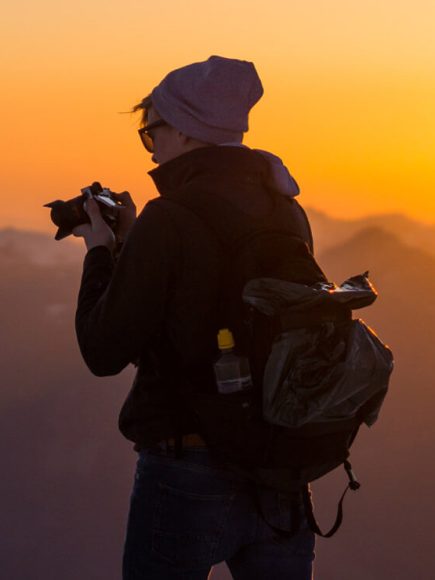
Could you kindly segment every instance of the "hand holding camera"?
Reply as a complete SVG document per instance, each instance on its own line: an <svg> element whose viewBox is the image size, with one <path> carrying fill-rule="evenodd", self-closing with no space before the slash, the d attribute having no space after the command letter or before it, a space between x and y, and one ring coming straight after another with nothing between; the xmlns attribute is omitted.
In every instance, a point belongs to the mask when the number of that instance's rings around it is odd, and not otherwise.
<svg viewBox="0 0 435 580"><path fill-rule="evenodd" d="M59 199L44 206L51 208L51 219L59 228L54 239L59 240L72 234L77 237L84 237L87 249L100 245L106 245L112 252L116 245L122 243L136 220L136 206L128 192L116 193L102 187L100 183L95 182L90 186L81 189L81 195L65 202Z"/></svg>
<svg viewBox="0 0 435 580"><path fill-rule="evenodd" d="M116 238L114 232L104 219L99 209L97 202L92 197L84 202L84 208L90 220L90 223L81 224L72 229L72 234L76 237L83 237L86 245L87 250L100 245L107 246L112 253L116 245Z"/></svg>

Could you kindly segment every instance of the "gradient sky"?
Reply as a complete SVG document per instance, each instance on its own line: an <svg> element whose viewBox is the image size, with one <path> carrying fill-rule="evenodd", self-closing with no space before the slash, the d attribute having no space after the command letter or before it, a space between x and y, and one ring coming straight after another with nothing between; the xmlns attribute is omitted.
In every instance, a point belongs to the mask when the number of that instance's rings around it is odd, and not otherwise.
<svg viewBox="0 0 435 580"><path fill-rule="evenodd" d="M135 134L139 118L118 113L127 110L147 94L169 71L215 54L254 61L266 92L252 112L245 143L280 154L301 186L300 202L338 217L353 218L372 213L399 212L435 224L435 2L431 0L335 0L306 2L287 0L168 0L154 3L138 0L18 0L3 2L0 24L2 65L0 186L3 199L0 211L0 225L52 231L53 227L42 204L57 198L67 199L78 194L80 188L97 179L115 191L130 190L139 208L156 193L147 172L153 165Z"/></svg>

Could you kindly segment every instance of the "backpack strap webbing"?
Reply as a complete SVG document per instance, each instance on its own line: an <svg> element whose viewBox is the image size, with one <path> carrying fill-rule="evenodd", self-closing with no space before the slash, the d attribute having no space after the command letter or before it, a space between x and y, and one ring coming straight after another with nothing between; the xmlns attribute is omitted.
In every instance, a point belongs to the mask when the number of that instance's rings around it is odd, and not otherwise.
<svg viewBox="0 0 435 580"><path fill-rule="evenodd" d="M357 480L353 472L350 462L346 460L343 464L346 472L349 478L349 482L344 491L338 503L337 514L335 522L329 531L325 533L322 532L315 518L313 510L313 505L311 499L311 495L308 487L303 489L303 498L306 515L310 529L318 535L325 538L329 538L333 536L341 526L343 518L343 505L344 499L349 489L355 491L360 488L360 484Z"/></svg>
<svg viewBox="0 0 435 580"><path fill-rule="evenodd" d="M344 461L344 466L347 473L351 472L350 480L343 493L338 503L336 519L333 525L327 533L322 532L314 515L313 507L310 490L306 485L302 490L302 497L309 528L316 534L324 538L329 538L333 536L342 525L343 517L343 507L344 499L349 489L356 491L361 485L356 479L352 471L351 465L348 461ZM297 509L297 504L294 500L291 505L292 513L292 526L290 530L284 530L271 524L264 515L262 506L258 496L258 488L254 483L254 499L258 512L262 518L267 524L276 534L289 538L296 534L300 528L300 515ZM183 449L182 442L182 435L180 434L175 437L175 457L178 459L182 458L182 453Z"/></svg>
<svg viewBox="0 0 435 580"><path fill-rule="evenodd" d="M309 527L315 534L325 538L330 538L337 532L341 525L343 520L343 505L344 499L349 489L354 491L360 488L360 484L353 473L351 463L346 460L343 464L346 472L349 478L349 481L338 503L336 519L333 525L327 533L322 532L314 515L310 491L308 485L303 486L301 490L305 513ZM296 534L300 528L300 515L298 509L298 503L295 499L291 501L292 516L292 525L290 530L285 530L274 525L265 517L259 495L257 486L254 484L253 489L255 502L258 512L262 518L267 524L278 536L289 538Z"/></svg>

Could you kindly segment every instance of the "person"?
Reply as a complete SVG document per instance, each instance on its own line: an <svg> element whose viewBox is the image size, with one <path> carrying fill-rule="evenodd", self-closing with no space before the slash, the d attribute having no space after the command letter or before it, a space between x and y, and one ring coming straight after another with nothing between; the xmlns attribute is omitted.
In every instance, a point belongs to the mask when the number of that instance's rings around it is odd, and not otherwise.
<svg viewBox="0 0 435 580"><path fill-rule="evenodd" d="M158 166L149 172L160 195L148 202L137 218L135 205L128 192L114 195L124 202L117 228L113 231L102 218L95 200L85 202L91 223L75 227L73 234L84 238L87 247L76 313L76 331L81 353L91 372L98 376L116 375L131 363L137 366L135 381L120 413L119 426L123 434L135 443L138 459L127 527L123 561L123 580L207 579L213 565L225 561L236 580L272 578L306 580L312 577L315 534L309 529L300 492L292 494L265 487L260 489L256 500L252 492L252 482L214 455L183 404L179 386L190 376L194 388L202 389L206 382L200 369L210 369L217 352L216 336L220 327L219 306L221 254L218 242L206 223L182 203L186 196L194 194L204 200L223 221L239 215L254 222L271 214L278 200L284 200L280 213L291 234L301 242L292 256L266 255L265 268L289 279L307 284L325 279L313 260L311 231L306 216L295 198L300 189L281 160L271 153L246 147L242 142L248 127L248 113L264 92L254 63L212 55L208 60L188 65L170 72L133 110L141 112L140 139ZM277 534L277 527L292 533Z"/></svg>

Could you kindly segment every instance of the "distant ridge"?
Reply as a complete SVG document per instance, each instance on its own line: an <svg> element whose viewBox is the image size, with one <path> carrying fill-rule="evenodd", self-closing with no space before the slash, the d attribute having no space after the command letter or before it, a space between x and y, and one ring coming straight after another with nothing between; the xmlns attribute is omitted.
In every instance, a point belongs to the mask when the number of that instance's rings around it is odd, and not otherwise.
<svg viewBox="0 0 435 580"><path fill-rule="evenodd" d="M339 219L330 216L316 209L308 207L306 211L312 227L316 252L323 252L329 248L340 244L362 230L368 227L379 227L399 237L405 244L423 249L431 254L435 254L435 225L428 225L417 221L402 214L377 214L354 220Z"/></svg>
<svg viewBox="0 0 435 580"><path fill-rule="evenodd" d="M420 283L428 274L435 279L435 256L425 248L416 247L404 242L400 236L380 226L370 225L358 230L346 240L342 241L318 254L320 263L328 262L335 265L335 269L341 268L347 264L354 264L361 260L365 260L377 264L377 268L387 268L389 272L396 271L403 274L406 270L408 275L415 272Z"/></svg>
<svg viewBox="0 0 435 580"><path fill-rule="evenodd" d="M9 257L10 261L17 260L31 261L32 263L40 265L55 265L61 263L78 263L83 257L85 252L85 248L71 239L66 239L59 241L54 240L54 231L52 236L40 231L25 230L9 227L0 229L0 252L4 259Z"/></svg>
<svg viewBox="0 0 435 580"><path fill-rule="evenodd" d="M435 294L435 256L424 250L404 243L398 236L379 227L371 226L357 232L348 240L320 254L319 262L327 277L339 284L349 276L358 274L368 270L370 277L385 303L382 307L383 316L392 320L399 315L394 313L394 307L398 307L401 317L408 318L406 328L420 320L420 324L431 319L435 319L435 302L432 298ZM376 304L369 313L377 311ZM395 300L389 300L393 295Z"/></svg>
<svg viewBox="0 0 435 580"><path fill-rule="evenodd" d="M307 206L306 210L313 230L315 254L319 255L331 248L342 244L359 232L371 227L379 228L398 237L405 244L435 255L435 226L422 223L405 215L393 213L372 215L357 219L345 219L335 218L321 211ZM38 230L17 229L10 227L0 229L0 252L8 252L16 258L24 255L34 263L45 265L63 262L80 262L84 255L84 248L82 243L72 237L59 242L54 240L55 229L53 225L53 236Z"/></svg>

